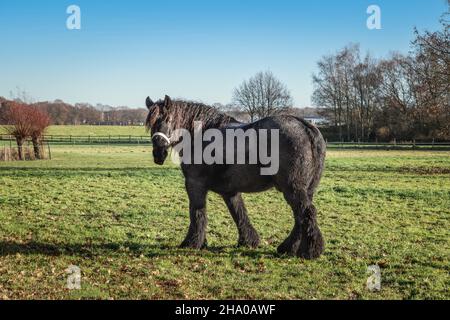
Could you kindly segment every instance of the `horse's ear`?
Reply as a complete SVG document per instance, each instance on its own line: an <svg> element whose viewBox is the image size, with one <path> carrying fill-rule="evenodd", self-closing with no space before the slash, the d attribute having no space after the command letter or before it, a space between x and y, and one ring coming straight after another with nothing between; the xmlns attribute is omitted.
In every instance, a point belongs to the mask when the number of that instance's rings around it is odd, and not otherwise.
<svg viewBox="0 0 450 320"><path fill-rule="evenodd" d="M172 102L171 98L167 95L166 94L164 101L164 107L166 110L170 108L172 106Z"/></svg>
<svg viewBox="0 0 450 320"><path fill-rule="evenodd" d="M146 100L146 105L149 110L154 104L154 102L149 98L151 97L147 97Z"/></svg>

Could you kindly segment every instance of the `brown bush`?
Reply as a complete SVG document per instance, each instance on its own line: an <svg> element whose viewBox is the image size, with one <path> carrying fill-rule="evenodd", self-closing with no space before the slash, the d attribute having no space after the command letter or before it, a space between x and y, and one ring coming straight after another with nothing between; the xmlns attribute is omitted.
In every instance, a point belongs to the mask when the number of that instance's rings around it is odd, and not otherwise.
<svg viewBox="0 0 450 320"><path fill-rule="evenodd" d="M42 137L46 129L50 124L50 118L47 113L31 106L13 101L4 101L2 104L2 122L6 124L5 131L10 135L16 138L18 156L19 160L26 160L23 151L23 145L26 139L30 137L32 141L34 150L34 158L40 159L42 158L41 153Z"/></svg>

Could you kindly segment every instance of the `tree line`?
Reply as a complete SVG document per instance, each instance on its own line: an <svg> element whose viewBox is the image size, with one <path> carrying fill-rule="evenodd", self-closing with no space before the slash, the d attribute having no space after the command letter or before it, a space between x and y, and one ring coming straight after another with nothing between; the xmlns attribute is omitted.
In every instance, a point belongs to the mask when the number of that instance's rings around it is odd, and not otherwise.
<svg viewBox="0 0 450 320"><path fill-rule="evenodd" d="M406 56L395 52L386 58L376 59L368 53L362 56L358 45L348 45L334 54L322 57L317 64L318 72L313 75L314 90L312 100L333 123L333 137L339 141L408 140L429 140L433 139L450 140L450 50L449 23L441 19L442 30L422 33L415 31L415 38L411 43L411 51Z"/></svg>
<svg viewBox="0 0 450 320"><path fill-rule="evenodd" d="M39 102L33 103L21 96L11 100L20 103L24 103L32 106L46 113L50 116L52 124L57 125L79 125L83 124L88 125L142 125L147 115L147 110L143 108L141 109L130 109L126 107L121 107L115 108L99 104L95 106L87 103L77 103L73 105L67 103L61 100L56 100L52 102ZM0 106L0 124L5 124L2 115L6 110ZM10 101L0 97L0 103Z"/></svg>

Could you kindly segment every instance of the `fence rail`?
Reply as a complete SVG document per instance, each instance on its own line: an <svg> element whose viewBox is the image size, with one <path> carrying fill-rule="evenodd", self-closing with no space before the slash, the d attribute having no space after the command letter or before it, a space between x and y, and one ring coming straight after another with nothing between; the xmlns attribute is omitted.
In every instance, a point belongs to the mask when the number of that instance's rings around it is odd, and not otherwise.
<svg viewBox="0 0 450 320"><path fill-rule="evenodd" d="M450 150L450 142L437 142L433 141L429 142L419 142L413 141L411 142L327 142L327 147L331 149L373 149L396 150L435 150Z"/></svg>
<svg viewBox="0 0 450 320"><path fill-rule="evenodd" d="M72 144L76 145L83 144L144 144L150 144L151 142L150 136L117 135L98 136L90 135L83 136L79 135L44 135L43 138L47 143L56 144ZM0 141L10 141L15 140L14 137L7 135L0 135Z"/></svg>
<svg viewBox="0 0 450 320"><path fill-rule="evenodd" d="M44 142L55 145L61 144L62 145L91 145L128 144L132 145L147 144L151 144L150 136L117 135L103 135L99 136L93 135L44 135ZM327 147L331 149L396 149L400 150L407 149L422 149L445 150L450 150L450 142L423 141L419 142L414 141L410 142L327 142ZM0 135L0 141L3 141L11 143L15 140L11 135Z"/></svg>

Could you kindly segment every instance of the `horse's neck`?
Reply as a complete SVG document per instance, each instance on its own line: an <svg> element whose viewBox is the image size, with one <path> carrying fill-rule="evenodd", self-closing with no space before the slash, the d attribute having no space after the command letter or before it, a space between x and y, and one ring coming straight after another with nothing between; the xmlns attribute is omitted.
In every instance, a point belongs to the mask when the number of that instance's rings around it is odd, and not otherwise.
<svg viewBox="0 0 450 320"><path fill-rule="evenodd" d="M205 121L205 125L202 130L213 129L219 129L230 126L235 125L233 126L238 126L243 124L234 118L225 114L221 114L221 118L220 116L216 121Z"/></svg>
<svg viewBox="0 0 450 320"><path fill-rule="evenodd" d="M179 128L182 129L186 129L192 134L196 129L195 123L202 123L202 130L213 129L219 129L225 127L229 125L238 125L243 123L234 118L225 114L226 113L218 112L213 118L209 117L205 117L194 115L190 116L192 117L186 121L190 124L188 128Z"/></svg>

